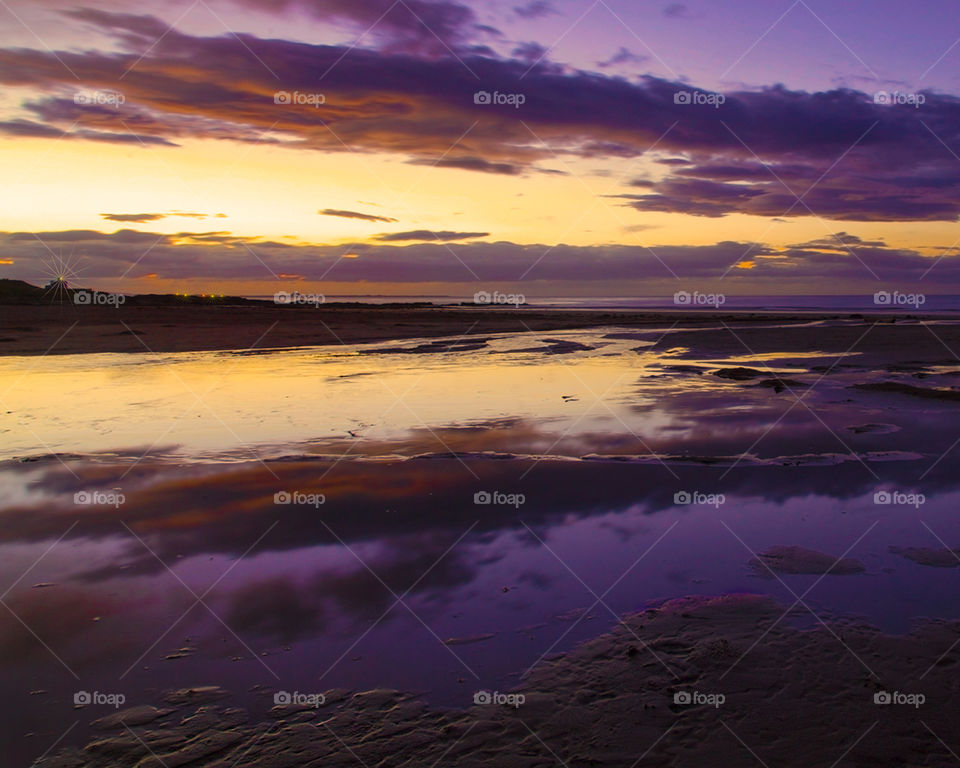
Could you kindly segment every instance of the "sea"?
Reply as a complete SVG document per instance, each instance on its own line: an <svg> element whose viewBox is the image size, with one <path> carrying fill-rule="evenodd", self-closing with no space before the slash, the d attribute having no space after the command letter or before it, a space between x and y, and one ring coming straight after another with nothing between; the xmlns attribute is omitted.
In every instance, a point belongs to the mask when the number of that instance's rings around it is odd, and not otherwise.
<svg viewBox="0 0 960 768"><path fill-rule="evenodd" d="M526 296L522 308L535 309L539 308L617 310L676 309L680 310L701 309L708 311L718 309L768 311L821 311L886 312L892 309L931 312L960 311L960 295L911 293L879 289L871 294L815 295L736 295L687 292L681 295L635 297L637 296ZM425 302L440 306L474 303L474 295L387 295L365 294L326 294L326 303L353 303L376 304ZM272 301L274 295L251 295L244 298ZM513 307L512 303L494 306Z"/></svg>

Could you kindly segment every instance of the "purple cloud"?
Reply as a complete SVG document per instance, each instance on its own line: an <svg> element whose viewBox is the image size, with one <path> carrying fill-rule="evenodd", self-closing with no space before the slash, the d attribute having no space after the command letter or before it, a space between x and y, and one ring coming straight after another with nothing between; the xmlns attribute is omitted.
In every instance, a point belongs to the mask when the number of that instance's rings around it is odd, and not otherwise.
<svg viewBox="0 0 960 768"><path fill-rule="evenodd" d="M516 175L522 171L522 167L508 163L496 163L479 157L465 156L464 157L442 158L436 160L428 158L410 160L410 164L442 168L451 168L507 175Z"/></svg>
<svg viewBox="0 0 960 768"><path fill-rule="evenodd" d="M608 59L597 64L602 68L607 68L621 64L631 63L639 64L649 60L649 56L636 54L628 49L622 46Z"/></svg>
<svg viewBox="0 0 960 768"><path fill-rule="evenodd" d="M51 52L0 48L0 84L27 87L42 93L22 105L35 119L0 122L0 133L168 146L189 138L275 143L303 150L389 152L407 155L410 163L509 175L536 172L538 163L564 154L595 158L639 157L654 143L668 172L646 196L631 200L637 209L716 216L734 213L784 217L816 215L839 220L892 221L956 220L960 214L960 164L952 154L960 144L960 98L929 92L922 106L876 104L869 95L846 88L812 94L779 86L728 92L719 106L684 101L678 93L700 93L690 86L647 76L634 81L571 69L545 61L537 64L470 53L457 58L234 36L198 37L171 30L158 42L148 36L165 26L149 17L80 10L72 14L117 35L120 42L140 41L131 51ZM78 104L64 94L78 86L60 60L80 77L83 89L112 89L121 83L125 100L119 108ZM479 91L524 94L523 107L477 102L473 95ZM325 94L322 107L275 102L278 91Z"/></svg>
<svg viewBox="0 0 960 768"><path fill-rule="evenodd" d="M672 3L663 8L663 15L669 18L689 18L691 15L689 7L685 4L681 3Z"/></svg>
<svg viewBox="0 0 960 768"><path fill-rule="evenodd" d="M241 5L270 13L293 10L305 13L319 20L347 24L363 35L368 35L377 40L382 51L412 52L430 56L445 56L451 51L467 50L478 37L500 35L498 30L478 22L476 15L469 6L449 0L337 0L237 0Z"/></svg>
<svg viewBox="0 0 960 768"><path fill-rule="evenodd" d="M118 214L106 213L101 213L100 216L106 220L116 222L143 223L159 220L165 218L165 214L154 213Z"/></svg>
<svg viewBox="0 0 960 768"><path fill-rule="evenodd" d="M91 283L118 278L139 259L127 277L134 279L149 274L168 280L243 280L274 281L278 275L297 275L304 281L427 283L515 283L519 280L614 284L645 292L677 290L682 281L707 281L723 278L724 290L735 293L747 286L756 291L777 293L787 279L793 287L828 283L850 290L878 290L878 278L903 290L912 285L929 292L960 288L960 255L954 247L935 253L893 248L878 240L866 241L842 231L819 240L776 248L760 243L726 241L710 245L615 244L591 246L528 244L477 241L457 244L455 254L445 244L429 241L404 245L355 243L346 259L342 245L280 243L238 236L228 232L181 232L170 235L129 230L106 233L89 230L35 232L0 232L0 251L14 262L5 275L34 281L50 254L46 247L68 247L82 257L82 278Z"/></svg>
<svg viewBox="0 0 960 768"><path fill-rule="evenodd" d="M546 0L532 0L522 5L514 7L514 12L520 17L526 19L536 19L559 13L550 1Z"/></svg>
<svg viewBox="0 0 960 768"><path fill-rule="evenodd" d="M421 229L403 232L382 234L375 237L376 240L384 242L405 241L440 241L444 242L479 238L489 236L489 232L469 232L437 231Z"/></svg>
<svg viewBox="0 0 960 768"><path fill-rule="evenodd" d="M346 210L332 209L328 208L317 211L321 215L353 219L371 222L375 222L394 223L398 221L397 219L388 217Z"/></svg>

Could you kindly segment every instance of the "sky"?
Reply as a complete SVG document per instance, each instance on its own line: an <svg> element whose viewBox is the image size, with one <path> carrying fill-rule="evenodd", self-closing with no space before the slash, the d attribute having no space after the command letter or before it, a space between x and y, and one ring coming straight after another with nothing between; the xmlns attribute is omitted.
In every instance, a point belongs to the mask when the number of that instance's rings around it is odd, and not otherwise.
<svg viewBox="0 0 960 768"><path fill-rule="evenodd" d="M74 284L127 293L159 292L269 295L281 290L335 294L468 295L479 289L537 296L654 296L694 290L741 294L955 293L960 282L960 8L958 0L782 1L517 0L497 3L450 0L198 0L156 3L110 0L89 5L70 0L3 0L0 4L0 275L41 284L62 273Z"/></svg>

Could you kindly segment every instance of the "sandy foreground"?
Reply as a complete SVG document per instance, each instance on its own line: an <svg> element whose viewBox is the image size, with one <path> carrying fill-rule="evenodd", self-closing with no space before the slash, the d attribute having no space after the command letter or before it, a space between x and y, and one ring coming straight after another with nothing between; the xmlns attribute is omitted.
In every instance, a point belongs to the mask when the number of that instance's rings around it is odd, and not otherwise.
<svg viewBox="0 0 960 768"><path fill-rule="evenodd" d="M478 337L487 334L532 332L612 326L631 328L680 328L710 325L756 323L807 323L815 319L850 319L850 313L835 314L686 311L619 311L437 307L329 305L317 308L264 305L256 306L80 306L66 305L0 305L0 355L68 354L102 352L162 352L263 349L372 342L418 338ZM869 321L884 324L908 319L903 315L869 315Z"/></svg>
<svg viewBox="0 0 960 768"><path fill-rule="evenodd" d="M816 621L799 605L794 611L756 594L677 599L625 618L610 632L540 665L512 692L480 692L473 707L463 710L433 710L412 695L386 690L361 692L325 691L323 705L275 706L265 721L251 722L246 712L216 703L224 693L213 688L168 692L165 705L130 708L94 723L101 734L81 750L66 750L36 764L45 768L156 767L190 765L245 768L358 765L562 766L773 766L947 766L957 762L946 743L954 736L960 689L960 625L938 621L923 622L908 636L887 635L852 619ZM805 615L814 629L802 630L791 623Z"/></svg>

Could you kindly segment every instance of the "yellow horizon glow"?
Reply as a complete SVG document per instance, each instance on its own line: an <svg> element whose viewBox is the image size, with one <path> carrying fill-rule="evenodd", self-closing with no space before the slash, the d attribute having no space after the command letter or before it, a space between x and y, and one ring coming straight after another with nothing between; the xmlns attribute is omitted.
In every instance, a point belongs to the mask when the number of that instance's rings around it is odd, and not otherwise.
<svg viewBox="0 0 960 768"><path fill-rule="evenodd" d="M939 251L957 239L956 222L853 222L804 217L780 221L738 214L717 218L635 211L607 195L630 191L616 180L664 172L648 159L630 163L579 160L541 163L568 175L536 173L512 176L410 165L400 155L325 152L211 140L191 140L176 148L11 137L0 142L0 160L7 177L0 209L0 231L35 231L87 229L110 233L123 229L162 234L216 232L295 244L328 245L379 244L374 235L416 229L489 232L488 242L553 245L711 245L721 241L760 242L779 247L825 238L840 230L867 240L884 240L889 247ZM173 211L206 213L209 219L171 217L139 224L104 220L100 214L165 213ZM317 214L323 208L344 209L399 219L396 223L362 221Z"/></svg>

